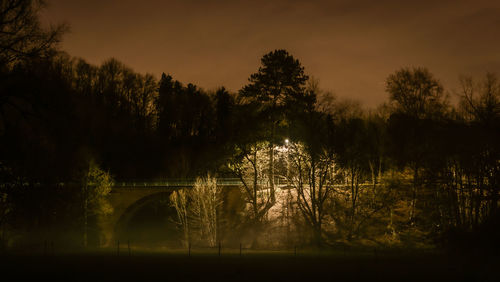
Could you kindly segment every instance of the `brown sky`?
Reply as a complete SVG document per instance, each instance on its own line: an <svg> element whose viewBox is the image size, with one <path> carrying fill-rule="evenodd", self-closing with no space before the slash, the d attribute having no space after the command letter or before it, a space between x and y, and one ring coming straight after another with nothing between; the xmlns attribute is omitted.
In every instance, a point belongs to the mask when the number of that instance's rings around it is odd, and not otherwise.
<svg viewBox="0 0 500 282"><path fill-rule="evenodd" d="M384 81L389 74L404 66L425 66L440 79L448 90L456 88L459 74L482 75L487 71L500 73L500 1L494 0L453 1L355 0L309 1L261 0L174 0L170 1L148 0L48 0L49 6L44 15L44 19L54 23L65 21L71 25L71 32L66 35L62 46L70 55L81 57L92 63L98 64L112 56L141 73L152 73L158 77L164 72L185 83L191 82L205 89L212 89L221 85L235 92L245 84L250 74L257 71L262 55L274 49L286 49L303 64L307 73L319 79L321 88L334 91L338 96L361 100L366 106L374 106L386 100Z"/></svg>

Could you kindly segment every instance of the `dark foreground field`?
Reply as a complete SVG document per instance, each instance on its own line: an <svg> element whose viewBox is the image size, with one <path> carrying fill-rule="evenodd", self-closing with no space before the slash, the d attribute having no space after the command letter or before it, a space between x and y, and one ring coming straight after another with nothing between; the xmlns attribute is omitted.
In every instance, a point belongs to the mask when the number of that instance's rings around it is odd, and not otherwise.
<svg viewBox="0 0 500 282"><path fill-rule="evenodd" d="M246 253L241 256L237 253L224 254L219 257L216 253L193 253L190 257L181 253L134 253L130 255L126 253L116 254L110 253L34 255L12 255L0 257L1 281L64 281L270 281L500 281L500 259L479 257L473 259L456 256L432 254L394 255L375 254L357 255L342 254L338 255L326 254L302 254L266 252L258 253Z"/></svg>

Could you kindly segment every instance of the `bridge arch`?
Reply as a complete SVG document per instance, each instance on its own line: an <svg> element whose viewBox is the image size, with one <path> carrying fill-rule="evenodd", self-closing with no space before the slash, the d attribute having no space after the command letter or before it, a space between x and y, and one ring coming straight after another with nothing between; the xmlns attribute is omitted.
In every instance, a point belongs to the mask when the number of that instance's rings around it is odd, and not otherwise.
<svg viewBox="0 0 500 282"><path fill-rule="evenodd" d="M114 187L111 192L109 198L110 205L113 207L113 212L108 215L100 217L98 224L101 230L100 246L107 247L115 245L118 240L125 242L131 239L126 233L128 226L137 214L139 212L146 207L160 201L164 203L165 207L169 205L169 197L172 192L181 188L182 187L170 188L130 188ZM165 228L176 227L174 226L165 226Z"/></svg>
<svg viewBox="0 0 500 282"><path fill-rule="evenodd" d="M177 214L175 208L170 205L170 196L173 191L161 191L144 197L135 202L126 209L119 218L115 225L114 238L122 242L131 241L134 245L157 246L180 246L180 233L177 228L176 224L177 220Z"/></svg>
<svg viewBox="0 0 500 282"><path fill-rule="evenodd" d="M174 191L185 188L192 188L195 182L195 179L170 179L164 181L142 182L118 182L112 189L108 199L110 204L113 208L113 212L105 216L101 216L96 220L100 230L99 246L104 247L114 246L118 240L125 242L130 239L124 234L129 224L133 218L140 210L149 205L153 201L160 199L168 203L170 194ZM239 187L241 183L240 179L228 178L217 179L217 185L222 187L231 189ZM174 229L175 225L166 225L165 228Z"/></svg>

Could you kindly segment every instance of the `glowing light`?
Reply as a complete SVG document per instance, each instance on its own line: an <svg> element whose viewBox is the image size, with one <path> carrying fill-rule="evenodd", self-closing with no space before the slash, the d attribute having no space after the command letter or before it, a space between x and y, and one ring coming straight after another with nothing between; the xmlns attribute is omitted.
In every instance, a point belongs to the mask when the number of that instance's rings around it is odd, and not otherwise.
<svg viewBox="0 0 500 282"><path fill-rule="evenodd" d="M287 139L289 138L285 139L285 144L288 145L289 143L289 139Z"/></svg>

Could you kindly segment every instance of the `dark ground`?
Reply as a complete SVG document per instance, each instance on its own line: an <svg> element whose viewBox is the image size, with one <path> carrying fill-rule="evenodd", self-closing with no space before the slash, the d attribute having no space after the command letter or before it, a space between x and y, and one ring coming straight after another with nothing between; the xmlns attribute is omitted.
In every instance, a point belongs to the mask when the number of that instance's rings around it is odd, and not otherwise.
<svg viewBox="0 0 500 282"><path fill-rule="evenodd" d="M430 254L396 255L388 255L378 254L353 256L345 255L325 255L278 253L247 253L240 257L238 253L224 254L220 257L216 254L194 254L190 257L184 254L136 253L130 256L126 253L116 254L100 254L6 255L0 257L0 281L260 281L435 281L500 281L500 258L489 258L480 257L464 259L458 256Z"/></svg>

